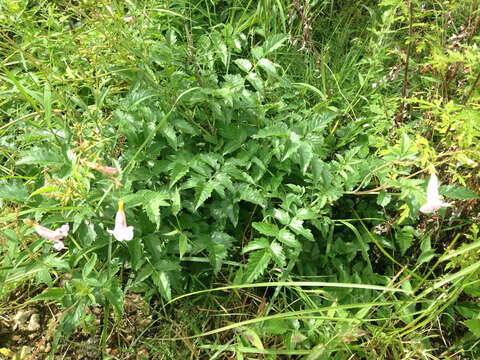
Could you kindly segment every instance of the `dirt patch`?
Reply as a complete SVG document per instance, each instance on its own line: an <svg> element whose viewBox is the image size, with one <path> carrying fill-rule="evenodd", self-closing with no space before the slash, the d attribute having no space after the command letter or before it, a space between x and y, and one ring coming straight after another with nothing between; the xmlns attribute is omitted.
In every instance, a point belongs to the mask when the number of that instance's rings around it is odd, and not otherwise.
<svg viewBox="0 0 480 360"><path fill-rule="evenodd" d="M11 312L0 316L1 325L0 330L0 360L13 358L25 360L29 359L40 360L47 359L52 349L53 339L59 319L64 311L60 307L39 302L34 305L22 307ZM136 341L141 334L149 334L145 330L150 323L152 317L149 310L149 305L143 301L140 295L131 293L125 296L123 318L115 320L113 312L109 319L106 353L117 359L150 359L148 352L140 341ZM81 325L74 330L69 338L61 338L54 352L54 358L60 358L66 360L96 360L102 358L100 349L101 335L103 327L104 311L99 307L86 307Z"/></svg>

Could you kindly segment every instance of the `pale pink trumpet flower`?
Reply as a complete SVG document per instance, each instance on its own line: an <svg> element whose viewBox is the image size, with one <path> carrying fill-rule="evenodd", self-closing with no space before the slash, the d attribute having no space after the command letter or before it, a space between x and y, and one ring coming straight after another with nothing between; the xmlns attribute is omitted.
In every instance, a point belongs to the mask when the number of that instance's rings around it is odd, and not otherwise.
<svg viewBox="0 0 480 360"><path fill-rule="evenodd" d="M116 214L115 221L115 226L113 230L107 229L108 232L114 236L116 240L121 241L129 241L133 239L133 234L134 226L127 226L125 213L123 209L123 200L118 200L118 210Z"/></svg>
<svg viewBox="0 0 480 360"><path fill-rule="evenodd" d="M54 241L54 248L59 251L65 247L62 239L68 235L69 229L69 225L65 224L55 230L51 230L45 227L40 225L29 219L25 219L24 222L29 225L33 226L38 235L46 239Z"/></svg>
<svg viewBox="0 0 480 360"><path fill-rule="evenodd" d="M431 213L435 212L442 207L446 207L451 205L450 203L446 203L441 200L438 191L439 185L437 176L433 173L432 173L429 180L427 188L427 202L419 209L423 213Z"/></svg>
<svg viewBox="0 0 480 360"><path fill-rule="evenodd" d="M60 251L65 248L65 246L63 242L64 241L55 241L54 245L53 246L54 249L58 251Z"/></svg>

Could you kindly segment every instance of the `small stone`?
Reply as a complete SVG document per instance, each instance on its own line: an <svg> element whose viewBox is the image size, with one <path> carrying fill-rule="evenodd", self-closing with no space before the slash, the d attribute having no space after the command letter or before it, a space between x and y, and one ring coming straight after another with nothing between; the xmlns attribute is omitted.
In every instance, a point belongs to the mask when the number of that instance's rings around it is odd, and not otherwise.
<svg viewBox="0 0 480 360"><path fill-rule="evenodd" d="M100 340L101 339L97 336L93 336L91 337L86 341L87 345L94 347L98 345Z"/></svg>
<svg viewBox="0 0 480 360"><path fill-rule="evenodd" d="M38 313L35 313L31 315L27 328L28 331L36 331L40 329L40 317Z"/></svg>
<svg viewBox="0 0 480 360"><path fill-rule="evenodd" d="M14 324L14 329L16 329L18 327L22 329L23 329L26 323L30 316L33 312L33 310L28 310L22 309L18 311L13 318Z"/></svg>

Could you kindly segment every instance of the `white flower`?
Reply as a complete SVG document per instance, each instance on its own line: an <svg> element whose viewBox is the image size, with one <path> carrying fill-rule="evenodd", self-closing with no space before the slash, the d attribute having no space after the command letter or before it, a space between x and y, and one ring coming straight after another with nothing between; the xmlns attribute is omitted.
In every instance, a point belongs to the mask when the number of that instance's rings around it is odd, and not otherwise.
<svg viewBox="0 0 480 360"><path fill-rule="evenodd" d="M125 214L123 210L123 201L119 199L118 206L118 210L116 214L115 221L115 228L112 230L108 229L106 230L114 236L116 240L121 241L129 241L133 239L133 232L134 226L127 226Z"/></svg>
<svg viewBox="0 0 480 360"><path fill-rule="evenodd" d="M63 241L55 241L54 246L53 244L54 249L57 249L55 250L60 251L65 248Z"/></svg>
<svg viewBox="0 0 480 360"><path fill-rule="evenodd" d="M433 172L428 183L427 192L427 202L419 209L423 213L432 213L436 211L442 207L445 207L451 205L450 203L445 203L441 201L438 190L439 186L437 177Z"/></svg>
<svg viewBox="0 0 480 360"><path fill-rule="evenodd" d="M59 251L65 247L63 242L61 240L67 236L69 229L69 225L65 224L53 231L36 223L29 219L25 219L24 222L29 225L33 226L38 235L46 239L55 241L54 248Z"/></svg>

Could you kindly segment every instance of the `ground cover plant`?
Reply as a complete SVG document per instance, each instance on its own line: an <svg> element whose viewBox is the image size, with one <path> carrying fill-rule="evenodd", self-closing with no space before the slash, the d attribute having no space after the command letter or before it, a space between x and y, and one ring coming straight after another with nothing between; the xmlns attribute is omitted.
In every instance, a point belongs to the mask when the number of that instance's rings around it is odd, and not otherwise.
<svg viewBox="0 0 480 360"><path fill-rule="evenodd" d="M212 1L47 1L7 0L0 3L1 66L0 71L0 283L0 355L6 358L207 359L460 359L480 357L478 200L480 147L479 40L480 3L476 0L428 1Z"/></svg>

